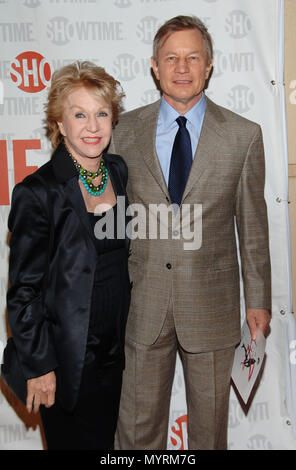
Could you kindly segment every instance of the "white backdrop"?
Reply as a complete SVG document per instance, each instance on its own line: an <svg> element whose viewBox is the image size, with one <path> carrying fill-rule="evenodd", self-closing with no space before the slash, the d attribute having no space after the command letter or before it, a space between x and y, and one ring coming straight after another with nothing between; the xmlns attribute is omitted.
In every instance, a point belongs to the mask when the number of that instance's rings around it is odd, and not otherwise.
<svg viewBox="0 0 296 470"><path fill-rule="evenodd" d="M289 392L295 388L291 372L295 366L296 334L295 321L291 314L291 287L287 201L288 188L283 73L283 0L26 0L0 0L0 113L1 119L0 144L0 354L6 341L7 329L5 299L7 287L7 264L9 253L7 242L7 222L11 192L14 184L34 169L47 161L50 155L50 146L44 137L42 128L43 108L51 75L58 67L79 59L90 60L104 67L121 82L126 93L125 108L127 110L155 101L159 96L151 75L150 64L153 37L159 25L169 18L178 14L196 14L207 24L214 40L215 57L214 71L206 94L219 104L257 122L262 126L266 153L266 196L269 217L272 266L273 306L271 332L267 342L266 360L260 382L248 407L242 406L232 389L231 394L229 420L229 449L296 449L296 440L293 396ZM37 419L28 416L23 408L2 384L0 398L0 449L43 449L42 439ZM186 407L182 369L178 360L172 396L168 443L168 449L187 449ZM244 311L242 298L242 320Z"/></svg>

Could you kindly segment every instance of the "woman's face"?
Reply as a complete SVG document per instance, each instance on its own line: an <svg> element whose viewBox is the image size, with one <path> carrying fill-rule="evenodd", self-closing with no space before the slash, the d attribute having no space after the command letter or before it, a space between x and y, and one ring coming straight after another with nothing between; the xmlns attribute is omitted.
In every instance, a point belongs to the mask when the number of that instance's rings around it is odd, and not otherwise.
<svg viewBox="0 0 296 470"><path fill-rule="evenodd" d="M112 114L111 107L102 100L95 98L86 88L82 87L75 90L69 94L64 103L64 108L62 120L58 125L61 133L69 150L72 154L83 166L88 161L85 159L94 159L101 155L104 149L106 148L110 141L112 129Z"/></svg>

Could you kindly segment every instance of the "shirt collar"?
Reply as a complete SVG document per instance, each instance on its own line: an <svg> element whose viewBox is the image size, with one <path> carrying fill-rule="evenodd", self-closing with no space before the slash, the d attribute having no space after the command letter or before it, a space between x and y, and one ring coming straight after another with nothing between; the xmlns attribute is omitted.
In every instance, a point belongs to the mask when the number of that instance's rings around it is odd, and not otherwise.
<svg viewBox="0 0 296 470"><path fill-rule="evenodd" d="M175 122L175 121L180 114L168 103L162 95L159 111L159 121L163 128L170 128ZM205 113L206 107L206 102L205 95L206 94L202 93L202 97L184 116L193 126L198 127L202 121Z"/></svg>

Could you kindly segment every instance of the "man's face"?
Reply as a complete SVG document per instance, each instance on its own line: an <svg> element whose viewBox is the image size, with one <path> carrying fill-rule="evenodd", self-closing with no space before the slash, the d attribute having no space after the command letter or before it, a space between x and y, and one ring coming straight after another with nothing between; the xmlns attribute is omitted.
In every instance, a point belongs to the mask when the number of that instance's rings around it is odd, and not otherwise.
<svg viewBox="0 0 296 470"><path fill-rule="evenodd" d="M159 80L163 95L167 102L182 115L198 102L202 95L206 80L210 73L212 66L212 62L208 64L205 44L201 33L194 28L189 30L184 30L173 33L167 38L159 49L157 62L152 58L151 63L155 76Z"/></svg>

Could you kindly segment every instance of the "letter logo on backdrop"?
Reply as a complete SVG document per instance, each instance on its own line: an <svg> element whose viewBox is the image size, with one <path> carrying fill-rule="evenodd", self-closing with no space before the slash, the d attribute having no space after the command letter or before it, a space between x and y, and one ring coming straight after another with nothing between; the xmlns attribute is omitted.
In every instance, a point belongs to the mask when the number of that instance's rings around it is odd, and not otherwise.
<svg viewBox="0 0 296 470"><path fill-rule="evenodd" d="M114 4L116 7L123 8L127 8L131 6L132 4L131 0L114 0Z"/></svg>
<svg viewBox="0 0 296 470"><path fill-rule="evenodd" d="M187 449L188 431L187 414L185 414L176 419L173 426L171 426L170 433L170 440L174 450L183 450Z"/></svg>
<svg viewBox="0 0 296 470"><path fill-rule="evenodd" d="M40 92L46 88L50 83L51 75L51 69L49 64L45 58L39 53L35 51L26 51L21 53L11 62L10 71L10 76L13 83L22 91L30 94ZM13 139L12 143L14 168L14 185L21 181L29 174L38 169L38 166L28 166L26 160L26 150L41 149L41 138L36 139ZM0 166L0 205L10 205L8 159L7 144L6 140L0 140L0 151L1 155ZM37 6L36 2L33 6Z"/></svg>
<svg viewBox="0 0 296 470"><path fill-rule="evenodd" d="M50 66L46 59L40 54L34 51L27 51L18 55L11 64L10 74L12 80L19 89L28 93L36 93L41 91L49 85L51 77L51 71Z"/></svg>

